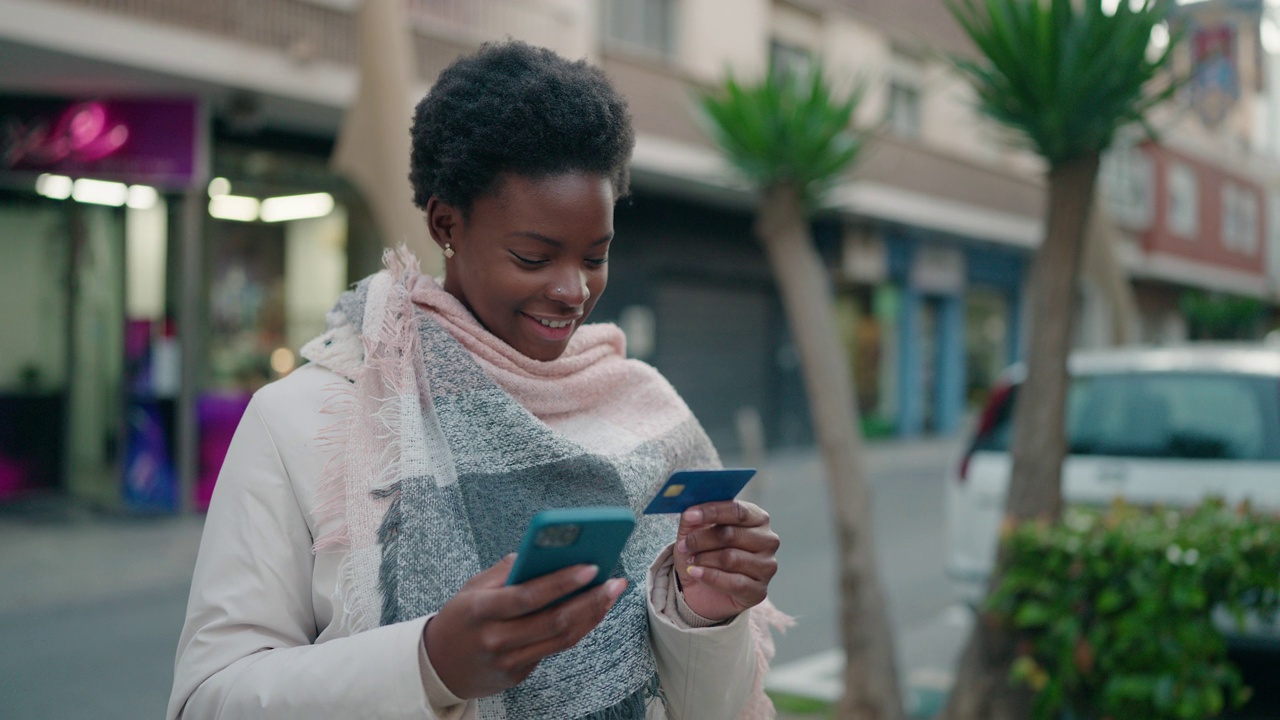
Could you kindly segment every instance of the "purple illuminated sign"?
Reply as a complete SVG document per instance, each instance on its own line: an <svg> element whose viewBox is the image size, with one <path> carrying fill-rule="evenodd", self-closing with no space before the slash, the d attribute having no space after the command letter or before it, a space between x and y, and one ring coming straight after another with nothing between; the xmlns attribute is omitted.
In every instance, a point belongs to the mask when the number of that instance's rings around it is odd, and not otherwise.
<svg viewBox="0 0 1280 720"><path fill-rule="evenodd" d="M204 145L199 106L195 99L100 99L83 101L29 96L0 96L0 177L49 173L155 185L177 189L197 183L203 166Z"/></svg>

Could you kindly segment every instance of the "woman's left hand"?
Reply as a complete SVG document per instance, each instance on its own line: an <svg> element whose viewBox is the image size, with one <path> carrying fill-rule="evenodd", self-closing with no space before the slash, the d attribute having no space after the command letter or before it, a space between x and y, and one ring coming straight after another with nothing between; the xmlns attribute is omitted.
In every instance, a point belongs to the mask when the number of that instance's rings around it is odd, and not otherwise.
<svg viewBox="0 0 1280 720"><path fill-rule="evenodd" d="M776 552L780 544L779 537L771 530L769 514L752 503L735 500L702 504L688 509L681 516L675 548L675 564L686 604L698 615L713 621L725 621L760 603L766 598L769 584L777 570Z"/></svg>

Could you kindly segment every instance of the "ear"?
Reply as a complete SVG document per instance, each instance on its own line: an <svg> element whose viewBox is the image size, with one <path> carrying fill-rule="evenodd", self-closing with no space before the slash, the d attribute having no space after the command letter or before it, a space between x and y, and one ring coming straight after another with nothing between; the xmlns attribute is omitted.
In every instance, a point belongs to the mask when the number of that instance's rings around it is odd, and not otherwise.
<svg viewBox="0 0 1280 720"><path fill-rule="evenodd" d="M433 240L442 248L447 243L456 243L461 229L463 220L461 210L433 195L429 200L425 211L428 229Z"/></svg>

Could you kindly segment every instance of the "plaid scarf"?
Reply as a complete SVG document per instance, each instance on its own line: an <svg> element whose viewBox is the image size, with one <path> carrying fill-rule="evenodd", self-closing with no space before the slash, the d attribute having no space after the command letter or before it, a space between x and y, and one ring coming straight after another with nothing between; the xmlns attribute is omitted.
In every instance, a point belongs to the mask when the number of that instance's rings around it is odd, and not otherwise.
<svg viewBox="0 0 1280 720"><path fill-rule="evenodd" d="M337 620L352 632L435 613L470 578L515 550L532 515L551 506L626 505L639 514L649 496L674 469L719 467L719 459L704 431L671 386L649 365L625 358L624 337L616 326L595 324L578 329L561 358L547 362L531 360L489 333L459 301L417 270L417 261L404 250L386 253L387 268L343 295L329 317L329 331L304 347L303 355L347 378L328 408L342 419L326 430L324 440L340 448L322 478L319 519L336 528L317 539L316 552L339 549L347 553L341 574L344 612ZM521 684L478 702L481 718L642 718L659 687L648 636L645 576L651 562L676 536L672 517L641 515L615 574L629 578L628 588L602 623L570 650L549 657ZM773 647L763 624L772 619L765 608L755 629L762 669Z"/></svg>

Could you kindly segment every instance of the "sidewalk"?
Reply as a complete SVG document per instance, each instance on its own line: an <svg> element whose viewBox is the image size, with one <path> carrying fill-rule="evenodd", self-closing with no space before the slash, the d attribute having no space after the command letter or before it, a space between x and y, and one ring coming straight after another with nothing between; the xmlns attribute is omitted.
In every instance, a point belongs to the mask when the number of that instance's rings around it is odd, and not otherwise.
<svg viewBox="0 0 1280 720"><path fill-rule="evenodd" d="M41 498L0 507L0 578L0 614L101 600L105 601L153 590L166 590L189 586L203 524L203 516L134 516L96 512L75 506L62 499Z"/></svg>

